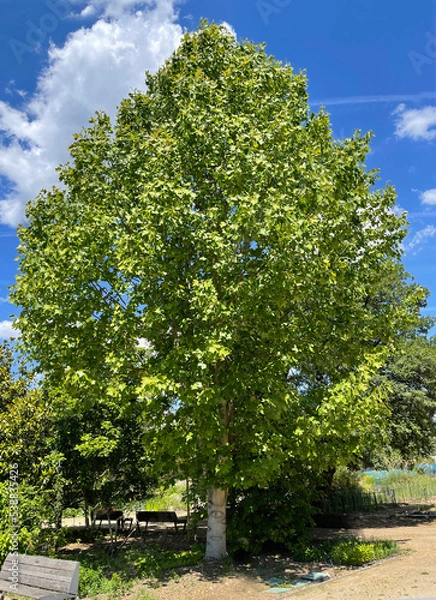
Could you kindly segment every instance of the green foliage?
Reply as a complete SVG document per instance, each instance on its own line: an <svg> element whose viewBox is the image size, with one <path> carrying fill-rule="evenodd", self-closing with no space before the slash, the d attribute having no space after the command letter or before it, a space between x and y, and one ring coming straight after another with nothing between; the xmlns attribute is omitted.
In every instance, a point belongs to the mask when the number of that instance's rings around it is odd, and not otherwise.
<svg viewBox="0 0 436 600"><path fill-rule="evenodd" d="M63 510L63 518L70 518L83 517L84 514L83 509L79 508L67 508Z"/></svg>
<svg viewBox="0 0 436 600"><path fill-rule="evenodd" d="M107 507L113 504L124 504L146 496L155 484L155 480L150 471L151 461L144 449L141 413L143 408L133 400L125 407L112 400L105 399L86 404L82 400L69 397L59 390L52 393L52 404L55 417L53 425L53 443L62 455L62 473L65 480L64 491L64 506L75 506L79 505L83 508L98 506Z"/></svg>
<svg viewBox="0 0 436 600"><path fill-rule="evenodd" d="M381 468L389 468L412 464L421 457L431 455L436 449L436 423L434 418L436 411L436 340L416 335L410 338L405 338L383 368L378 380L388 382L389 386L388 400L390 411L390 418L388 424L388 443L382 452L374 452L365 460Z"/></svg>
<svg viewBox="0 0 436 600"><path fill-rule="evenodd" d="M7 480L10 466L16 462L19 466L20 478L30 478L29 483L35 483L37 479L43 477L46 466L43 455L50 455L49 442L47 436L50 420L50 412L45 396L38 390L34 388L32 373L26 370L21 362L17 360L12 348L5 342L0 345L0 481Z"/></svg>
<svg viewBox="0 0 436 600"><path fill-rule="evenodd" d="M361 490L362 488L361 477L360 473L347 468L348 467L339 466L334 475L333 480L333 490Z"/></svg>
<svg viewBox="0 0 436 600"><path fill-rule="evenodd" d="M12 491L9 482L0 483L0 563L3 562L7 554L12 548L12 532L18 531L18 550L23 553L29 553L36 552L40 540L41 528L41 523L47 516L47 507L38 490L21 482L18 489L18 504L14 504L13 514L17 516L17 521L12 523L10 511L11 507L10 500ZM17 506L18 512L15 513L15 506Z"/></svg>
<svg viewBox="0 0 436 600"><path fill-rule="evenodd" d="M349 537L326 541L316 546L304 546L294 549L293 555L294 559L304 562L323 562L330 559L335 565L359 566L389 557L391 555L399 552L399 546L393 541L364 541L355 537Z"/></svg>
<svg viewBox="0 0 436 600"><path fill-rule="evenodd" d="M110 598L117 598L126 593L137 579L159 577L162 573L185 566L194 566L203 560L204 547L195 543L193 546L184 550L175 550L151 545L144 548L128 548L114 557L109 557L106 552L69 554L68 558L81 561L80 572L79 593L80 597L93 596L100 594L108 594ZM59 559L63 557L62 553L58 555Z"/></svg>
<svg viewBox="0 0 436 600"><path fill-rule="evenodd" d="M396 470L392 472L388 472L382 481L382 485L393 488L399 488L405 484L415 483L417 476L423 482L435 481L434 476L422 474L418 475L417 471Z"/></svg>
<svg viewBox="0 0 436 600"><path fill-rule="evenodd" d="M333 480L332 492L323 510L329 512L346 512L356 510L366 510L375 509L383 505L409 501L422 502L427 502L436 495L436 476L419 472L419 469L410 470L374 471L375 476L342 468L337 471Z"/></svg>
<svg viewBox="0 0 436 600"><path fill-rule="evenodd" d="M193 546L188 550L178 551L168 550L157 546L148 548L144 552L142 557L136 560L135 565L140 575L144 577L151 577L160 575L162 572L186 566L193 566L200 563L203 559L204 555L204 547L198 544Z"/></svg>
<svg viewBox="0 0 436 600"><path fill-rule="evenodd" d="M293 477L283 477L264 488L258 486L244 490L233 490L230 496L227 523L227 536L231 552L242 550L255 554L259 553L267 542L273 542L282 544L288 548L293 547L296 539L307 540L308 532L307 528L313 524L312 517L315 511L311 503L311 494L314 490L314 483L310 481L310 475L305 476L301 474Z"/></svg>
<svg viewBox="0 0 436 600"><path fill-rule="evenodd" d="M376 189L377 173L365 168L370 136L357 133L345 141L334 140L327 113L309 111L305 76L267 55L263 47L238 41L223 27L202 23L197 31L186 35L178 49L155 75L147 74L147 93L136 91L121 103L114 124L105 113L98 113L89 127L76 136L70 150L71 161L59 168L60 187L44 190L28 205L27 224L20 229L20 273L12 296L20 311L21 347L46 375L46 380L86 407L97 403L144 408L143 437L160 470L196 480L205 488L240 489L266 485L277 477L290 455L326 466L342 462L380 436L385 388L371 383L398 331L415 319L425 290L404 284L401 295L387 294L384 282L398 273L405 220L394 213L394 188ZM74 447L86 460L111 454L121 430L101 421L102 432L84 431Z"/></svg>
<svg viewBox="0 0 436 600"><path fill-rule="evenodd" d="M360 540L357 538L352 538L338 543L330 549L330 555L334 563L340 565L344 565L359 566L371 562L385 558L399 551L398 545L393 541L380 541L368 542Z"/></svg>
<svg viewBox="0 0 436 600"><path fill-rule="evenodd" d="M81 565L80 569L79 592L80 597L88 596L91 597L97 596L103 594L107 595L109 599L113 598L117 598L123 595L131 587L131 582L127 582L120 577L117 573L112 573L110 577L105 576L103 568L99 567L87 567Z"/></svg>
<svg viewBox="0 0 436 600"><path fill-rule="evenodd" d="M374 490L376 483L376 481L374 477L368 474L363 473L360 477L360 481L359 479L361 490L362 488L364 492L370 492Z"/></svg>
<svg viewBox="0 0 436 600"><path fill-rule="evenodd" d="M422 474L415 471L404 471L399 473L395 472L388 474L379 485L378 488L381 491L389 490L393 491L398 502L405 501L427 502L430 499L436 497L436 477L433 475Z"/></svg>
<svg viewBox="0 0 436 600"><path fill-rule="evenodd" d="M160 488L154 491L152 496L144 502L143 507L146 510L186 510L186 482L180 482L172 486Z"/></svg>

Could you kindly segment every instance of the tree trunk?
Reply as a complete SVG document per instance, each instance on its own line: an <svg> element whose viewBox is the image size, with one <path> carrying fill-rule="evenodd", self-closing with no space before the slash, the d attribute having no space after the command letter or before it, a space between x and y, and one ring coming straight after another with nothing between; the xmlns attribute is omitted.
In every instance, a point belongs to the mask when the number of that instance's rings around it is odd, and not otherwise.
<svg viewBox="0 0 436 600"><path fill-rule="evenodd" d="M206 550L205 559L221 559L227 555L226 542L226 507L228 491L215 488L208 490L208 524Z"/></svg>
<svg viewBox="0 0 436 600"><path fill-rule="evenodd" d="M84 510L85 522L85 526L88 527L90 526L90 517L89 504L88 499L86 493L84 493Z"/></svg>

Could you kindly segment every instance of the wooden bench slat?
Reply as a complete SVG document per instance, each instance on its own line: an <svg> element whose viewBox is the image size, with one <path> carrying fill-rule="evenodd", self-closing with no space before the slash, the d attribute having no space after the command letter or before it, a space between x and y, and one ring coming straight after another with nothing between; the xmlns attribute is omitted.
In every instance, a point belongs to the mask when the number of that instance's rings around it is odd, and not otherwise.
<svg viewBox="0 0 436 600"><path fill-rule="evenodd" d="M24 564L37 565L45 568L46 567L73 573L80 563L76 561L57 559L36 555L31 555L17 554L19 555L8 554L5 560L4 564L11 563L18 558L19 564L26 565Z"/></svg>
<svg viewBox="0 0 436 600"><path fill-rule="evenodd" d="M40 565L18 564L18 570L22 573L23 577L30 578L41 578L56 582L60 582L66 586L66 591L69 591L69 587L73 573L66 573L62 570L49 568L51 569L46 568L42 571ZM2 567L0 575L3 579L10 577L15 570L12 566ZM23 581L24 584L29 582Z"/></svg>
<svg viewBox="0 0 436 600"><path fill-rule="evenodd" d="M76 561L49 558L41 556L8 554L0 572L0 589L39 600L60 600L64 598L76 598L78 591L80 562ZM16 584L13 579L19 579Z"/></svg>
<svg viewBox="0 0 436 600"><path fill-rule="evenodd" d="M47 590L47 589L58 592L63 592L69 594L71 593L70 588L70 581L56 581L56 579L49 579L45 578L43 574L37 575L24 573L19 575L19 583L30 586L37 587L37 588ZM9 572L7 578L1 577L11 582L11 575Z"/></svg>
<svg viewBox="0 0 436 600"><path fill-rule="evenodd" d="M73 594L58 593L40 588L35 588L20 584L13 584L9 582L3 582L0 578L0 589L9 596L14 594L33 598L36 600L56 600L71 599L75 597Z"/></svg>

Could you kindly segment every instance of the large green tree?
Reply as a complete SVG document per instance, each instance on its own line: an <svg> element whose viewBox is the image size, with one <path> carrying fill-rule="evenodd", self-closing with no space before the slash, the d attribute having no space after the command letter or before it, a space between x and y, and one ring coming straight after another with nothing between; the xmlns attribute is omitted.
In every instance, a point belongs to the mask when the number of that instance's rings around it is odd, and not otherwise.
<svg viewBox="0 0 436 600"><path fill-rule="evenodd" d="M147 74L147 93L136 91L120 104L115 124L102 112L76 138L70 149L71 161L58 169L62 186L43 192L27 208L28 225L20 228L20 273L12 298L23 307L19 321L23 345L49 379L62 383L69 394L128 401L133 389L147 416L145 435L162 470L183 472L209 490L207 558L225 555L225 511L228 489L267 484L296 453L311 455L318 451L312 441L328 445L327 429L342 440L352 428L351 447L360 437L355 433L379 406L381 394L366 394L372 375L401 320L416 308L414 302L372 305L381 280L397 268L405 222L394 214L395 191L390 187L376 190L377 175L364 167L370 136L357 134L343 141L334 141L327 114L309 112L305 77L266 54L263 47L237 41L226 29L205 23L194 33L186 35L177 51L155 75ZM329 392L307 399L288 374L302 373L321 360L329 378ZM139 348L145 339L151 351L144 357Z"/></svg>

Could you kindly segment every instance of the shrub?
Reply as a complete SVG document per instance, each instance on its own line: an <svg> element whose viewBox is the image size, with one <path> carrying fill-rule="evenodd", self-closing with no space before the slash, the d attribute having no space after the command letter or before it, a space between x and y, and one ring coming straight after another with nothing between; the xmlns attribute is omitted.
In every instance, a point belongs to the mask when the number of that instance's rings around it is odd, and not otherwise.
<svg viewBox="0 0 436 600"><path fill-rule="evenodd" d="M399 551L399 548L395 542L391 541L364 541L354 537L349 537L332 540L328 540L316 546L308 546L300 545L293 548L292 555L295 560L302 562L319 562L332 561L335 565L354 566L360 566L378 560L385 558Z"/></svg>
<svg viewBox="0 0 436 600"><path fill-rule="evenodd" d="M361 475L360 480L360 484L362 489L366 492L370 492L374 490L376 486L376 481L374 477L368 474L363 474Z"/></svg>
<svg viewBox="0 0 436 600"><path fill-rule="evenodd" d="M45 516L45 508L43 500L36 489L22 482L18 489L18 502L17 506L18 516L18 521L16 525L18 532L18 552L31 552L38 544L41 531L41 522ZM11 489L8 482L0 483L0 561L2 564L6 556L12 548L12 531L10 513L10 495Z"/></svg>
<svg viewBox="0 0 436 600"><path fill-rule="evenodd" d="M338 467L334 475L333 480L333 488L336 490L350 490L361 491L360 479L360 475L357 471L353 471L345 467Z"/></svg>
<svg viewBox="0 0 436 600"><path fill-rule="evenodd" d="M91 567L80 565L79 593L80 597L90 596L91 597L101 594L105 594L109 597L114 598L120 596L128 590L132 582L127 582L118 573L113 573L109 576L105 575L103 568L102 566Z"/></svg>
<svg viewBox="0 0 436 600"><path fill-rule="evenodd" d="M259 553L267 542L271 542L284 545L288 549L294 545L297 539L307 541L308 537L307 527L313 524L312 516L315 511L310 502L310 495L307 484L303 479L290 481L283 478L266 488L255 486L239 493L235 490L229 501L227 538L230 551L235 552L241 550L255 554Z"/></svg>
<svg viewBox="0 0 436 600"><path fill-rule="evenodd" d="M350 539L341 540L331 548L330 555L333 562L339 565L360 566L364 564L385 558L400 550L394 541L363 541L356 538L348 538Z"/></svg>

